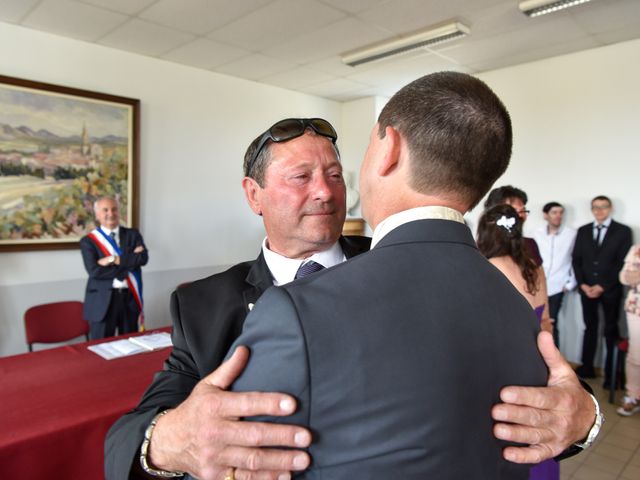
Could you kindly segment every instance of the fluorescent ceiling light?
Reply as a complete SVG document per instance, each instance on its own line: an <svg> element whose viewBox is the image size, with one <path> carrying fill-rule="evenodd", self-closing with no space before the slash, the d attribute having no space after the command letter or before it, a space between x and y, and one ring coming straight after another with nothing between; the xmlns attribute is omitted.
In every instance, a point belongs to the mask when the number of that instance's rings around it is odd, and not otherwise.
<svg viewBox="0 0 640 480"><path fill-rule="evenodd" d="M526 15L530 17L535 17L546 14L555 12L567 8L589 2L590 0L527 0L519 3L520 10Z"/></svg>
<svg viewBox="0 0 640 480"><path fill-rule="evenodd" d="M342 62L348 65L353 66L376 61L389 57L405 53L423 47L437 44L459 38L466 35L470 34L470 28L459 22L452 22L447 24L434 27L413 33L404 37L393 39L346 53L341 56Z"/></svg>

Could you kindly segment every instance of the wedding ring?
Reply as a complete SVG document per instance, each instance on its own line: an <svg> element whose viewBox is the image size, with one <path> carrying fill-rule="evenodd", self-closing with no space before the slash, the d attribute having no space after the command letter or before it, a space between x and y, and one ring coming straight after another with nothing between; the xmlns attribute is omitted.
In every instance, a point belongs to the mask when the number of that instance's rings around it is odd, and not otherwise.
<svg viewBox="0 0 640 480"><path fill-rule="evenodd" d="M235 467L232 467L231 469L226 475L224 479L225 480L236 480L235 477Z"/></svg>

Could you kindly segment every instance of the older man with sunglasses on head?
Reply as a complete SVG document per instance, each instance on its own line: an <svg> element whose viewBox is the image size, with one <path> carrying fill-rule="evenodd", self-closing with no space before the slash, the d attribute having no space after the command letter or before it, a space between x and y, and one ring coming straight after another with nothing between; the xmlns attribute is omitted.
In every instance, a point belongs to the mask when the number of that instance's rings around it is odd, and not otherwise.
<svg viewBox="0 0 640 480"><path fill-rule="evenodd" d="M303 427L242 421L243 417L262 415L288 416L296 410L296 400L287 394L259 392L237 393L226 391L244 369L249 355L247 349L239 348L228 361L221 365L226 352L240 333L246 316L262 293L271 286L285 284L316 270L330 267L368 250L369 238L340 236L345 214L345 190L336 142L337 136L332 126L323 119L286 119L275 124L251 143L245 156L243 186L250 208L263 219L267 236L258 259L233 266L228 270L177 289L171 299L174 348L162 372L158 374L135 410L121 418L110 431L106 443L106 479L191 476L202 479L288 479L291 471L305 470L312 460L304 450L312 441L311 433ZM495 433L502 438L536 445L505 450L505 457L515 462L533 462L555 455L577 439L585 436L593 421L593 406L589 397L581 390L572 371L555 350L544 353L550 368L550 388L507 387L503 392L505 403L494 407L493 415L499 422Z"/></svg>

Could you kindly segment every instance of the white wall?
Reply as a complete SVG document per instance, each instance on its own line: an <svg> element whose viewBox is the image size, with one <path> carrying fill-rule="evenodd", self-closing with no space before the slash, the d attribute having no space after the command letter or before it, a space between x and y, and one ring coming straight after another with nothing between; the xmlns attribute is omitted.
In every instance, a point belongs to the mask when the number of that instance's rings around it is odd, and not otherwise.
<svg viewBox="0 0 640 480"><path fill-rule="evenodd" d="M140 227L150 252L150 262L143 270L147 322L150 326L169 325L168 305L169 293L179 282L204 276L231 264L256 257L263 234L260 220L246 206L241 187L243 154L250 141L274 121L289 116L319 116L328 119L340 130L340 104L331 101L124 52L0 23L0 72L5 75L141 99ZM0 356L26 351L22 321L23 310L34 304L65 299L82 299L86 277L79 250L23 253L0 253Z"/></svg>

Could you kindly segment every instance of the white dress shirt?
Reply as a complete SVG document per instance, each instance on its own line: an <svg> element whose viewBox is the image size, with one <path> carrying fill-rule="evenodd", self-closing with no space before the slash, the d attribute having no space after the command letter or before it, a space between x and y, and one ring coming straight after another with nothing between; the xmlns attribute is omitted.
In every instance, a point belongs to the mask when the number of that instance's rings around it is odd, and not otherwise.
<svg viewBox="0 0 640 480"><path fill-rule="evenodd" d="M265 260L274 280L274 285L279 286L293 281L298 268L304 263L311 260L327 268L329 268L337 264L344 262L346 258L338 241L327 250L315 254L303 260L297 259L290 259L272 251L267 246L267 237L262 242L262 250Z"/></svg>
<svg viewBox="0 0 640 480"><path fill-rule="evenodd" d="M601 224L603 226L602 230L602 234L600 238L600 244L601 244L605 237L608 229L611 223L612 219L613 218L609 217ZM598 237L598 228L597 228L599 224L595 221L593 223L593 237L594 241L596 241Z"/></svg>
<svg viewBox="0 0 640 480"><path fill-rule="evenodd" d="M534 238L538 245L543 262L543 267L547 282L547 290L549 296L563 292L563 290L570 290L576 287L577 283L572 268L572 253L577 231L569 227L563 226L554 234L550 234L547 225L536 230L534 234Z"/></svg>
<svg viewBox="0 0 640 480"><path fill-rule="evenodd" d="M115 232L115 240L117 245L120 246L119 230L119 226L112 230L109 229L101 225L101 229L108 237L113 232ZM112 283L112 288L119 289L128 288L128 285L126 281L121 281L115 278Z"/></svg>

